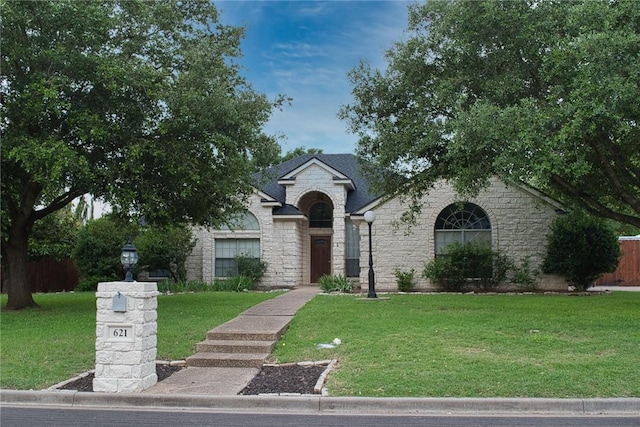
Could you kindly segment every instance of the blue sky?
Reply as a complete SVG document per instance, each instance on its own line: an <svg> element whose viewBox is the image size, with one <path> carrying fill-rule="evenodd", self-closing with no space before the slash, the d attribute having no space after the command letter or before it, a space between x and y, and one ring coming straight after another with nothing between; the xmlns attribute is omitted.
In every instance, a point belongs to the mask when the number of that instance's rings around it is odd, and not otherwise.
<svg viewBox="0 0 640 427"><path fill-rule="evenodd" d="M239 62L244 67L243 74L257 91L264 93L272 99L280 93L293 99L291 105L285 105L282 112L276 110L265 128L265 133L285 136L281 143L283 153L297 147L318 148L329 154L354 152L358 136L347 133L347 124L336 117L341 106L352 102L351 87L346 74L364 60L376 68L385 68L384 54L394 43L403 39L407 24L407 1L264 1L215 0L222 23L246 27L246 34L242 46L243 57Z"/></svg>

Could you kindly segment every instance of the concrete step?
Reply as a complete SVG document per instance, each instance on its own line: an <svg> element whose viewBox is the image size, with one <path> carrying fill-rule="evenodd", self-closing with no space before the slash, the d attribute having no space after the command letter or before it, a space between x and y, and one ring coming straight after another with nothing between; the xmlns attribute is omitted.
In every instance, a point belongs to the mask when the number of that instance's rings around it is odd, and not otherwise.
<svg viewBox="0 0 640 427"><path fill-rule="evenodd" d="M278 340L281 333L239 332L232 333L228 332L217 332L212 330L207 332L206 337L206 341L259 341L274 342Z"/></svg>
<svg viewBox="0 0 640 427"><path fill-rule="evenodd" d="M246 316L242 315L207 332L206 340L233 340L256 341L277 341L282 334L287 328L292 316Z"/></svg>
<svg viewBox="0 0 640 427"><path fill-rule="evenodd" d="M268 341L234 340L206 340L197 344L196 351L199 352L222 353L270 353L273 349L275 345L275 341Z"/></svg>
<svg viewBox="0 0 640 427"><path fill-rule="evenodd" d="M258 368L262 366L269 354L270 353L253 353L249 354L245 353L227 353L205 352L199 352L185 359L188 367L228 367L251 368Z"/></svg>

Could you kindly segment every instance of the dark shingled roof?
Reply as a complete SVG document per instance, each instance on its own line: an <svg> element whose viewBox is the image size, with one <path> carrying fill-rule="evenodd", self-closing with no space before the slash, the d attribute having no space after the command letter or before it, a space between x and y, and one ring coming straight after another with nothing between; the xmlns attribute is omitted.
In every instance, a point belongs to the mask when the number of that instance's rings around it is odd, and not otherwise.
<svg viewBox="0 0 640 427"><path fill-rule="evenodd" d="M256 187L263 192L275 199L284 204L285 200L286 191L284 186L278 184L278 180L292 171L315 158L316 159L346 176L354 183L355 189L348 192L345 210L348 214L354 212L379 198L379 195L370 193L368 183L360 173L356 156L352 154L308 154L287 161L271 168L265 172L256 174L253 177ZM286 205L274 211L280 214L290 214L298 210L290 205Z"/></svg>

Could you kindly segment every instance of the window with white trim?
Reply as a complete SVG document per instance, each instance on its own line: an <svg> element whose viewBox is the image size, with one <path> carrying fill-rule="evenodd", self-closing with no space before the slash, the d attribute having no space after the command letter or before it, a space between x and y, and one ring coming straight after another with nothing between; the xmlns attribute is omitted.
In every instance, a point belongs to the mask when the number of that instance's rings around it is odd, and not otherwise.
<svg viewBox="0 0 640 427"><path fill-rule="evenodd" d="M484 242L491 244L491 224L489 218L484 210L478 206L472 203L454 204L447 206L438 216L434 227L435 243L435 254L439 255L444 253L447 246L453 243Z"/></svg>
<svg viewBox="0 0 640 427"><path fill-rule="evenodd" d="M218 231L223 233L222 236L215 236L214 277L230 277L238 275L236 259L239 257L245 257L254 259L260 261L260 252L259 223L256 217L248 211L246 211L237 215L230 220L228 224L221 226Z"/></svg>
<svg viewBox="0 0 640 427"><path fill-rule="evenodd" d="M215 277L232 277L238 275L236 260L237 257L246 257L260 260L260 239L215 239Z"/></svg>

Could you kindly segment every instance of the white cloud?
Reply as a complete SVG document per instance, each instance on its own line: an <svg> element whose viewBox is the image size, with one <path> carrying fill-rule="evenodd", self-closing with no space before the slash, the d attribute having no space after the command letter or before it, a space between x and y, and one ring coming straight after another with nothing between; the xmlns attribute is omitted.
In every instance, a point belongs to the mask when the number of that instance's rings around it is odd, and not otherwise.
<svg viewBox="0 0 640 427"><path fill-rule="evenodd" d="M341 106L351 102L351 88L346 74L362 60L369 62L373 68L385 68L384 53L401 39L407 26L407 1L383 1L373 2L351 1L324 2L302 1L295 2L275 1L252 2L242 1L223 1L216 3L222 11L222 21L234 24L247 24L247 34L243 47L246 76L256 89L272 97L283 94L293 98L292 106L284 106L284 111L274 113L265 130L268 134L284 134L288 140L282 151L300 146L323 149L325 153L353 152L357 137L346 132L346 124L335 117Z"/></svg>

